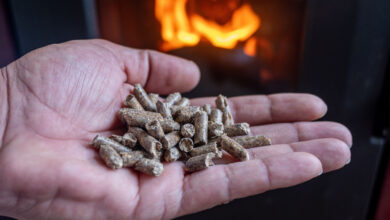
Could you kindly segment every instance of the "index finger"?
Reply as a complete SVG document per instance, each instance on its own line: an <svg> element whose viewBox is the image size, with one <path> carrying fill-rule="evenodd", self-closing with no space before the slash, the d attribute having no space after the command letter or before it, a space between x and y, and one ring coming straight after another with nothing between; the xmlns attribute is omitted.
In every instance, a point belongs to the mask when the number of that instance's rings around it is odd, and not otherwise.
<svg viewBox="0 0 390 220"><path fill-rule="evenodd" d="M310 121L318 119L324 116L327 110L326 104L318 97L310 94L296 93L279 93L281 94L265 95L257 95L233 97L228 99L229 104L234 118L236 122L246 122L252 125L267 124L272 123L283 122L306 121ZM205 98L197 98L191 100L191 104L195 105L212 104L215 108L215 97L209 97Z"/></svg>

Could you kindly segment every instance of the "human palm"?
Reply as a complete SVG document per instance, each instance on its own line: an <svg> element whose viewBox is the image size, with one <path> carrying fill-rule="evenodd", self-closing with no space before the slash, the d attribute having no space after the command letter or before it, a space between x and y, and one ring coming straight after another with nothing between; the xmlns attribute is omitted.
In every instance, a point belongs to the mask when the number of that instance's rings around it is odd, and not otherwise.
<svg viewBox="0 0 390 220"><path fill-rule="evenodd" d="M326 172L341 168L350 160L351 135L344 126L331 122L308 122L324 116L327 106L317 97L306 94L278 94L267 96L255 96L237 97L229 99L235 120L251 123L253 134L264 134L271 138L275 145L250 149L251 160L229 164L219 164L206 170L190 174L185 173L181 161L164 165L164 173L158 177L152 177L127 169L111 170L105 167L89 144L96 134L111 134L122 127L115 115L125 97L132 90L134 83L141 83L147 91L165 94L176 91L184 92L193 88L199 80L199 71L195 64L189 61L151 51L130 49L101 40L74 41L42 48L32 52L2 69L2 75L6 80L8 102L7 119L0 149L0 214L21 218L37 219L50 218L78 219L91 218L107 218L118 219L127 218L142 219L171 218L203 210L239 198L301 183ZM192 104L213 103L213 98L192 99ZM226 156L225 161L232 160Z"/></svg>

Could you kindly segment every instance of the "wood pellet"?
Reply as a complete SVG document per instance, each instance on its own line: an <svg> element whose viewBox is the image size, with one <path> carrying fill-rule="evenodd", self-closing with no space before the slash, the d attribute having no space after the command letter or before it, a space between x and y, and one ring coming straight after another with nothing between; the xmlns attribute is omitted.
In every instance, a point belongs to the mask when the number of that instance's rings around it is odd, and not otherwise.
<svg viewBox="0 0 390 220"><path fill-rule="evenodd" d="M185 162L185 171L190 172L200 171L214 165L214 159L223 157L224 152L241 161L249 160L249 154L246 149L253 147L271 145L271 139L262 135L250 136L250 125L244 122L235 123L226 96L219 95L215 101L216 109L209 104L201 106L191 106L191 101L177 92L168 95L165 100L158 94L146 92L139 84L135 84L133 94L129 94L124 101L124 108L119 109L118 117L128 129L123 135L113 134L109 138L98 134L91 143L99 150L99 154L105 164L112 169L129 168L148 175L158 176L162 174L164 169L164 163Z"/></svg>

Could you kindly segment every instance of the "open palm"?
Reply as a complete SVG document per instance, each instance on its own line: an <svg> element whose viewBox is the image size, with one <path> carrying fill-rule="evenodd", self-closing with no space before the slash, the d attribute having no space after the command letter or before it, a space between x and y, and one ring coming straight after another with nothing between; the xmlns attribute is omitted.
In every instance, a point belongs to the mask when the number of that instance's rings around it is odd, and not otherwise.
<svg viewBox="0 0 390 220"><path fill-rule="evenodd" d="M264 134L271 138L275 145L250 149L251 160L229 164L220 164L203 171L190 174L184 173L181 161L164 165L164 173L158 177L147 176L128 169L111 170L105 167L89 144L96 134L108 134L120 128L116 113L125 97L132 90L134 83L141 83L147 91L165 94L176 91L188 91L196 85L199 79L199 71L195 64L189 61L151 51L130 49L101 40L68 42L39 49L30 53L1 70L6 83L8 101L6 122L0 150L0 214L21 218L40 219L130 218L141 219L171 218L206 209L225 202L277 188L285 187L301 183L326 172L341 168L350 160L351 135L344 126L331 122L308 122L324 116L327 106L317 97L306 94L278 94L267 96L256 96L236 97L229 100L235 120L250 122L253 134ZM212 98L192 99L192 104L214 103Z"/></svg>

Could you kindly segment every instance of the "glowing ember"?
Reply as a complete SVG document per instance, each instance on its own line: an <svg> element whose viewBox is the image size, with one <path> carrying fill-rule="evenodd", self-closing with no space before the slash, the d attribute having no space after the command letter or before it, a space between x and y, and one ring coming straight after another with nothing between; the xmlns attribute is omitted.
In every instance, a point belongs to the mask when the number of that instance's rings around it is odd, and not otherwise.
<svg viewBox="0 0 390 220"><path fill-rule="evenodd" d="M257 47L257 42L256 38L253 37L249 39L245 44L244 48L244 52L249 56L254 56L256 55Z"/></svg>
<svg viewBox="0 0 390 220"><path fill-rule="evenodd" d="M234 11L229 21L222 25L212 20L206 19L200 15L195 13L188 14L186 8L187 0L155 0L155 13L156 17L161 24L161 35L164 42L159 49L166 51L187 46L194 46L198 44L202 37L208 40L214 46L227 49L231 49L235 47L239 41L245 41L259 29L260 25L260 19L253 11L250 5L244 4ZM254 56L256 53L256 39L251 37L251 40L246 43L244 50L249 56Z"/></svg>

